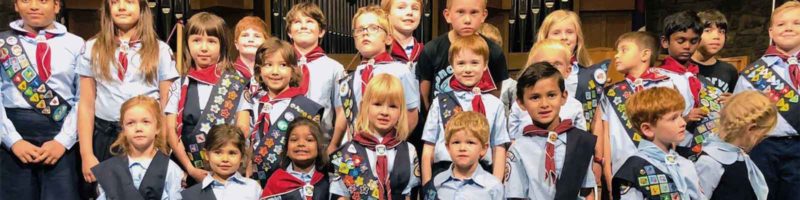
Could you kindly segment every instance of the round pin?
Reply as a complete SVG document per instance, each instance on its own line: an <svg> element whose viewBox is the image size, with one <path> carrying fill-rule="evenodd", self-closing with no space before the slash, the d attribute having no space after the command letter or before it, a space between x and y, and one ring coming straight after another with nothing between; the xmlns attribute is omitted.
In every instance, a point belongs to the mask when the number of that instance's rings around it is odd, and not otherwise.
<svg viewBox="0 0 800 200"><path fill-rule="evenodd" d="M345 97L349 91L348 85L345 83L341 83L343 84L340 84L339 92L341 97Z"/></svg>
<svg viewBox="0 0 800 200"><path fill-rule="evenodd" d="M594 78L597 83L601 84L605 84L605 83L607 79L607 75L604 70L599 69L594 71Z"/></svg>
<svg viewBox="0 0 800 200"><path fill-rule="evenodd" d="M0 46L1 48L4 44L5 46L5 40L1 38L0 39Z"/></svg>
<svg viewBox="0 0 800 200"><path fill-rule="evenodd" d="M16 45L18 43L18 39L14 36L9 36L6 40L6 42L10 45Z"/></svg>
<svg viewBox="0 0 800 200"><path fill-rule="evenodd" d="M13 55L18 56L20 56L22 53L22 47L18 45L14 45L16 46L12 46L11 50L12 50Z"/></svg>
<svg viewBox="0 0 800 200"><path fill-rule="evenodd" d="M266 111L267 112L271 110L272 108L272 104L270 103L264 103L264 105L262 111L262 112Z"/></svg>
<svg viewBox="0 0 800 200"><path fill-rule="evenodd" d="M284 116L284 118L288 121L293 121L295 118L294 114L290 112L287 112Z"/></svg>
<svg viewBox="0 0 800 200"><path fill-rule="evenodd" d="M288 127L288 122L283 120L277 122L278 129L282 131L286 131Z"/></svg>
<svg viewBox="0 0 800 200"><path fill-rule="evenodd" d="M637 79L634 81L634 85L637 86L642 86L643 84L643 80L641 79Z"/></svg>

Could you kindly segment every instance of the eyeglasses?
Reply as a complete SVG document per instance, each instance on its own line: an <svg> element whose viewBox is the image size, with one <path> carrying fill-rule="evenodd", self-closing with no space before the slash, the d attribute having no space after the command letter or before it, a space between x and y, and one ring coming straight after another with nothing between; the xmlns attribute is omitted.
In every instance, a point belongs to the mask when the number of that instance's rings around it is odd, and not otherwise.
<svg viewBox="0 0 800 200"><path fill-rule="evenodd" d="M357 36L362 36L366 33L370 34L374 34L378 32L379 31L383 31L385 30L381 27L376 25L370 25L370 26L358 28L353 29L353 32L354 36L359 37Z"/></svg>

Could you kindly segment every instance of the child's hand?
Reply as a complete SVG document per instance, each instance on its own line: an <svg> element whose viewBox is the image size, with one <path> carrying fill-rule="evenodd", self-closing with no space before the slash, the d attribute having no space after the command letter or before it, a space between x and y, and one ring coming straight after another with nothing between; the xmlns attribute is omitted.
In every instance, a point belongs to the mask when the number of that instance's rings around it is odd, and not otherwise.
<svg viewBox="0 0 800 200"><path fill-rule="evenodd" d="M50 165L54 165L64 154L66 150L66 148L60 143L55 141L55 140L51 140L47 142L46 142L42 145L39 158L36 160L40 161L44 161L44 164Z"/></svg>
<svg viewBox="0 0 800 200"><path fill-rule="evenodd" d="M39 163L37 162L33 162L39 157L41 149L38 147L24 140L19 140L19 141L13 144L11 149L15 156L19 159L20 159L23 164L35 163Z"/></svg>
<svg viewBox="0 0 800 200"><path fill-rule="evenodd" d="M718 102L723 105L727 102L726 101L733 95L730 93L724 93L719 97Z"/></svg>
<svg viewBox="0 0 800 200"><path fill-rule="evenodd" d="M333 145L329 145L327 148L326 152L329 156L335 152L338 147L337 147Z"/></svg>
<svg viewBox="0 0 800 200"><path fill-rule="evenodd" d="M190 176L198 182L202 182L204 178L208 175L208 171L202 170L203 169L198 169L192 166L193 167L188 168L187 171Z"/></svg>
<svg viewBox="0 0 800 200"><path fill-rule="evenodd" d="M688 115L684 116L687 121L688 122L692 122L699 121L703 118L709 115L708 114L708 113L700 108L693 108Z"/></svg>
<svg viewBox="0 0 800 200"><path fill-rule="evenodd" d="M98 159L93 155L82 155L82 171L84 179L87 183L92 183L96 181L96 179L91 170L94 166L98 165L99 163Z"/></svg>

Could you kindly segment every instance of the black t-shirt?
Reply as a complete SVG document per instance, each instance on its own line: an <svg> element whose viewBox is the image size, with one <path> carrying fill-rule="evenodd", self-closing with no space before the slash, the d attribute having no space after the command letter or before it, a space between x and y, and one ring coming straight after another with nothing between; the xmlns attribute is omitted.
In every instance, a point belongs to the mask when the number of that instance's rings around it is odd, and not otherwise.
<svg viewBox="0 0 800 200"><path fill-rule="evenodd" d="M737 69L732 65L728 63L717 60L716 64L710 65L703 65L694 61L693 62L699 66L699 74L703 76L708 78L714 86L728 93L733 93L739 75Z"/></svg>
<svg viewBox="0 0 800 200"><path fill-rule="evenodd" d="M449 84L449 80L453 73L449 63L449 49L451 45L447 33L427 42L422 53L419 58L416 68L416 75L419 80L427 80L432 82L432 91L447 92L451 91ZM490 52L488 64L489 71L498 89L500 89L502 81L508 78L508 73L506 60L501 47L490 40L482 36L488 43Z"/></svg>

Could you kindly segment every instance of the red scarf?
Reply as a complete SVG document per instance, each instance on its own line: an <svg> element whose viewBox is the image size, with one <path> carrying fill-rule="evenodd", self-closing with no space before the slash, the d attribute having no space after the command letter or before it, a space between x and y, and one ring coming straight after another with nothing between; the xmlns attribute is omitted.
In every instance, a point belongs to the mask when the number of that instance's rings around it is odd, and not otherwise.
<svg viewBox="0 0 800 200"><path fill-rule="evenodd" d="M43 37L39 37L37 33L28 32L24 34L30 38L35 39L37 43L36 50L36 62L40 79L46 83L51 75L51 51L50 47L46 41L51 38L55 37L55 34L49 33L45 33Z"/></svg>
<svg viewBox="0 0 800 200"><path fill-rule="evenodd" d="M304 93L300 88L294 87L290 87L288 88L271 99L268 94L268 92L264 95L259 98L259 103L269 103L271 104L281 100L291 99L297 96L303 95ZM251 131L250 139L254 138L254 134L258 133L259 129L257 128L261 127L262 133L266 134L271 124L271 118L268 110L264 111L265 110L258 110L259 114L257 120L254 125L255 129Z"/></svg>
<svg viewBox="0 0 800 200"><path fill-rule="evenodd" d="M197 69L200 67L194 67L190 69L187 75L188 78L191 78L208 85L215 85L220 77L220 75L217 75L217 64L214 64L203 69ZM187 99L188 87L188 79L187 82L182 85L181 88L180 98L178 103L177 124L177 133L179 139L182 134L183 123L182 119L185 106L185 103Z"/></svg>
<svg viewBox="0 0 800 200"><path fill-rule="evenodd" d="M317 46L316 48L304 55L295 49L296 55L303 55L300 57L298 57L298 63L300 66L302 73L302 79L299 87L304 95L308 92L310 80L310 74L309 70L308 63L312 62L326 55L324 51L321 47Z"/></svg>
<svg viewBox="0 0 800 200"><path fill-rule="evenodd" d="M699 93L702 85L698 77L697 78L699 71L699 67L695 64L691 62L687 62L688 66L684 66L677 61L673 57L667 56L663 63L660 67L663 69L682 75L688 72L692 74L688 79L691 92L695 103L694 104L695 108L700 106Z"/></svg>
<svg viewBox="0 0 800 200"><path fill-rule="evenodd" d="M246 79L250 79L252 76L252 74L250 72L250 67L247 66L244 62L241 57L240 58L239 57L234 65L234 68L242 74Z"/></svg>
<svg viewBox="0 0 800 200"><path fill-rule="evenodd" d="M557 180L557 175L555 171L555 167L554 154L555 147L554 143L557 138L549 138L550 131L539 127L535 125L527 125L523 130L523 134L526 136L533 136L546 137L548 140L545 147L546 152L545 165L545 180L549 180L553 184L555 184ZM561 121L553 131L557 136L565 133L573 128L573 123L571 119Z"/></svg>
<svg viewBox="0 0 800 200"><path fill-rule="evenodd" d="M474 96L471 102L473 111L486 115L485 106L482 100L481 95L482 93L486 93L497 89L487 69L483 71L483 75L481 79L475 86L471 87L465 86L454 77L451 78L449 84L451 88L455 91L462 91L473 92Z"/></svg>
<svg viewBox="0 0 800 200"><path fill-rule="evenodd" d="M117 71L117 75L120 81L120 82L124 82L124 78L126 73L129 62L127 56L128 56L127 51L132 48L135 44L136 45L142 41L139 40L134 38L129 41L127 45L123 46L121 40L120 42L117 38L117 43L120 44L120 48L118 56L118 60L119 66Z"/></svg>
<svg viewBox="0 0 800 200"><path fill-rule="evenodd" d="M375 152L377 156L376 168L379 181L378 181L381 200L391 200L391 186L389 182L388 158L385 153L381 154L379 152L378 147L382 147L384 152L394 148L403 141L396 139L396 130L393 130L383 136L382 142L380 142L368 132L358 132L354 138L354 141Z"/></svg>
<svg viewBox="0 0 800 200"><path fill-rule="evenodd" d="M797 60L800 55L796 55L790 56L780 52L775 45L770 45L772 46L769 46L765 54L765 56L776 56L782 59L785 63L789 64L789 70L790 78L792 83L796 89L800 89L800 68L797 63L793 64L789 62L790 58L793 57Z"/></svg>
<svg viewBox="0 0 800 200"><path fill-rule="evenodd" d="M279 168L274 172L268 180L265 186L260 198L264 199L271 196L281 194L298 189L302 189L306 184L305 182L292 175L283 169ZM309 184L314 185L323 179L323 174L318 171L314 171L311 181ZM313 198L310 196L306 196L306 200L310 200Z"/></svg>
<svg viewBox="0 0 800 200"><path fill-rule="evenodd" d="M414 42L412 51L410 55L410 57L408 57L405 51L405 47L400 44L398 40L394 40L391 50L391 55L395 60L400 61L404 63L413 62L417 61L419 56L424 48L424 44L422 43Z"/></svg>
<svg viewBox="0 0 800 200"><path fill-rule="evenodd" d="M361 92L362 96L365 92L367 85L371 79L373 75L374 65L376 64L380 64L389 62L394 61L389 53L384 52L377 55L373 58L368 60L362 60L360 64L361 65L366 65L366 66L361 72L361 77L362 83Z"/></svg>
<svg viewBox="0 0 800 200"><path fill-rule="evenodd" d="M634 83L634 92L638 92L642 90L644 90L644 81L649 81L647 82L656 81L660 81L669 78L665 76L656 72L649 68L643 72L639 77L639 78L634 77L630 74L626 74L626 78L629 82Z"/></svg>

